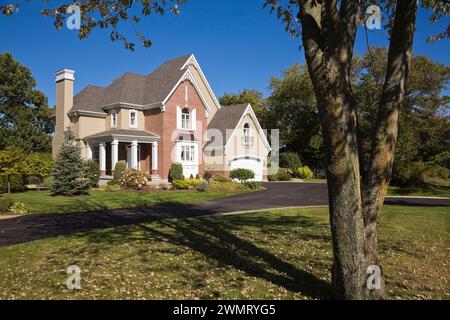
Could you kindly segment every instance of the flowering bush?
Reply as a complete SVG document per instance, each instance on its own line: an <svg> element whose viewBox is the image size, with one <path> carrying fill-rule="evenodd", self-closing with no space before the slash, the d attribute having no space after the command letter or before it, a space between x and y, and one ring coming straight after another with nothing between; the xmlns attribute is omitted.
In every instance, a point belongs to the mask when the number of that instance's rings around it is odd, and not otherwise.
<svg viewBox="0 0 450 320"><path fill-rule="evenodd" d="M202 180L201 179L197 179L191 178L192 179L177 180L173 180L172 182L172 186L176 189L187 189L190 187L198 187L202 182Z"/></svg>
<svg viewBox="0 0 450 320"><path fill-rule="evenodd" d="M141 187L146 184L149 180L149 176L145 173L140 172L136 169L126 169L123 173L121 178L120 179L120 185L125 186L131 188L137 188Z"/></svg>
<svg viewBox="0 0 450 320"><path fill-rule="evenodd" d="M304 179L308 179L313 178L313 173L311 169L307 166L302 166L304 167L300 167L295 170L295 175L299 178Z"/></svg>
<svg viewBox="0 0 450 320"><path fill-rule="evenodd" d="M26 204L20 203L15 203L10 207L9 212L16 215L25 214L29 213L28 212L28 208L24 205Z"/></svg>
<svg viewBox="0 0 450 320"><path fill-rule="evenodd" d="M293 172L291 169L287 168L279 168L278 173L278 174L287 175L291 176L292 178Z"/></svg>
<svg viewBox="0 0 450 320"><path fill-rule="evenodd" d="M190 186L197 187L199 186L202 181L201 179L197 178L191 178L193 179L189 179L187 180Z"/></svg>
<svg viewBox="0 0 450 320"><path fill-rule="evenodd" d="M173 188L178 189L188 189L190 185L189 182L189 180L172 180L172 184Z"/></svg>

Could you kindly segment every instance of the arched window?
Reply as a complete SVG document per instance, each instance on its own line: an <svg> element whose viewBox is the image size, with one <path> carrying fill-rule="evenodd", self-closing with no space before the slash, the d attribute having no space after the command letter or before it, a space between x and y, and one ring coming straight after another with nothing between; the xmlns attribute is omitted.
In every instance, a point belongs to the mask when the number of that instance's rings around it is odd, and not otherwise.
<svg viewBox="0 0 450 320"><path fill-rule="evenodd" d="M250 127L249 123L245 123L243 127L243 135L242 140L243 138L243 143L246 145L251 143L250 128Z"/></svg>
<svg viewBox="0 0 450 320"><path fill-rule="evenodd" d="M190 111L188 108L184 108L182 109L181 118L181 125L182 129L190 130Z"/></svg>

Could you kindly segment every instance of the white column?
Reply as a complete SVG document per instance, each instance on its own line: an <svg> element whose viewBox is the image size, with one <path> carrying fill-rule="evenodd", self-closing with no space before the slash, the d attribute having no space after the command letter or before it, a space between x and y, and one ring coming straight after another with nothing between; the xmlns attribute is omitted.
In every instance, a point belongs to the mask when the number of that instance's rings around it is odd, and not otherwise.
<svg viewBox="0 0 450 320"><path fill-rule="evenodd" d="M137 150L138 145L137 141L133 141L131 144L131 168L137 169L138 167L138 162L137 164L138 159L137 154L138 156L138 148Z"/></svg>
<svg viewBox="0 0 450 320"><path fill-rule="evenodd" d="M99 142L99 161L100 171L106 171L106 155L105 142L101 142L100 144Z"/></svg>
<svg viewBox="0 0 450 320"><path fill-rule="evenodd" d="M151 171L154 172L158 170L158 142L156 141L152 143L152 156Z"/></svg>
<svg viewBox="0 0 450 320"><path fill-rule="evenodd" d="M111 170L114 170L116 164L118 160L118 147L119 143L118 140L113 140L111 144Z"/></svg>
<svg viewBox="0 0 450 320"><path fill-rule="evenodd" d="M92 151L92 150L89 143L86 143L86 156L88 160L91 160L93 156Z"/></svg>

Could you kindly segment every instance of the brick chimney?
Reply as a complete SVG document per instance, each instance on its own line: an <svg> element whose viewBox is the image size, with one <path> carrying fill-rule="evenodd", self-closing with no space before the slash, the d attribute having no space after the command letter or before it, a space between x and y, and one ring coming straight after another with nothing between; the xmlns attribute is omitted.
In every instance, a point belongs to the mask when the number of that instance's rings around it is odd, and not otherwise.
<svg viewBox="0 0 450 320"><path fill-rule="evenodd" d="M52 149L52 154L55 156L64 140L64 132L70 124L70 120L68 114L73 106L73 98L74 76L75 71L66 69L64 69L55 73L56 79L55 78L56 86L56 100L55 115L56 119L55 128L55 135L53 140Z"/></svg>

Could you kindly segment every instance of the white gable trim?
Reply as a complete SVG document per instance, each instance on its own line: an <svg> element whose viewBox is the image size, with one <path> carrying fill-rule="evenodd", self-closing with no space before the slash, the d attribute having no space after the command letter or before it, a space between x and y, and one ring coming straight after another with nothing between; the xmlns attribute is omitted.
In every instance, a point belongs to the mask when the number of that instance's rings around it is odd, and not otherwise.
<svg viewBox="0 0 450 320"><path fill-rule="evenodd" d="M162 104L163 108L165 108L165 105L172 95L182 82L187 80L191 82L202 101L208 113L212 111L211 110L207 102L193 76L190 70L187 70L178 81L174 87L172 89L168 95L163 101Z"/></svg>
<svg viewBox="0 0 450 320"><path fill-rule="evenodd" d="M231 135L228 139L225 145L225 149L236 133L237 131L236 129L242 121L244 117L248 114L252 117L256 124L257 128L257 130L262 139L264 144L268 151L272 150L264 133L256 116L250 104L248 104L247 108L246 108L238 122Z"/></svg>
<svg viewBox="0 0 450 320"><path fill-rule="evenodd" d="M189 66L189 65L193 65L198 71L201 77L201 78L205 84L207 89L212 97L217 109L221 109L221 106L212 89L199 64L194 55L195 54L192 54L181 68L180 70L182 70Z"/></svg>

